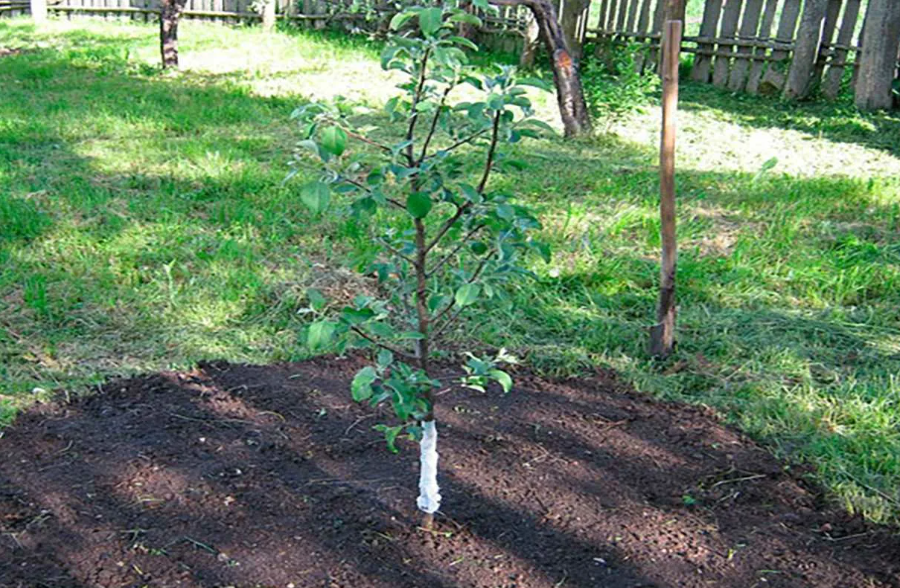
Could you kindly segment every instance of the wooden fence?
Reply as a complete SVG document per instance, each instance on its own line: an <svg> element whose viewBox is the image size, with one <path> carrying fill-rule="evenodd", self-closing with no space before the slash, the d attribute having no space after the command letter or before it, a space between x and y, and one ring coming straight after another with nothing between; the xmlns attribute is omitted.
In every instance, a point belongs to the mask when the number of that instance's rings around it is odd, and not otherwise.
<svg viewBox="0 0 900 588"><path fill-rule="evenodd" d="M781 93L790 98L804 98L818 85L829 98L837 97L844 83L855 83L855 77L848 68L858 65L864 37L864 20L859 0L707 0L698 33L684 37L684 51L696 54L691 76L695 81L709 82L732 91L746 91L752 93ZM655 64L659 42L664 0L594 0L600 4L588 18L584 40L618 44L637 44L642 47L637 61L640 66L649 57ZM893 47L894 54L898 56L898 47Z"/></svg>
<svg viewBox="0 0 900 588"><path fill-rule="evenodd" d="M827 97L835 98L846 84L854 84L860 103L857 76L864 40L865 18L861 0L706 0L702 20L696 33L684 36L684 51L696 54L691 78L735 91L755 93L780 93L789 98L804 98L818 86ZM557 0L561 24L577 55L585 42L595 42L599 47L637 45L636 61L639 67L658 63L660 33L666 0L592 0ZM388 19L372 17L388 15L397 8L380 0L275 0L277 16L316 29L336 24L347 29L370 29ZM527 7L501 7L499 14L483 14L484 26L477 32L480 45L493 50L532 53L537 31ZM157 20L160 0L49 0L49 10L71 18L81 15L148 21ZM259 0L187 0L184 17L231 23L260 21ZM0 17L27 12L27 0L0 0ZM891 52L887 70L900 56L899 46L885 47L880 33L869 40L881 52ZM879 77L896 79L898 71L886 72L881 67Z"/></svg>
<svg viewBox="0 0 900 588"><path fill-rule="evenodd" d="M275 0L277 18L284 19L312 28L324 28L331 25L340 26L350 30L374 28L377 22L386 23L395 7L376 0L368 2L344 2L340 0ZM112 19L154 22L158 19L160 0L48 0L48 11L70 18L88 16ZM528 11L523 7L502 7L498 14L481 15L485 25L477 32L481 44L490 49L511 52L520 52L528 25ZM261 20L260 0L186 0L184 18L236 24L254 23ZM28 14L28 0L0 0L0 17Z"/></svg>

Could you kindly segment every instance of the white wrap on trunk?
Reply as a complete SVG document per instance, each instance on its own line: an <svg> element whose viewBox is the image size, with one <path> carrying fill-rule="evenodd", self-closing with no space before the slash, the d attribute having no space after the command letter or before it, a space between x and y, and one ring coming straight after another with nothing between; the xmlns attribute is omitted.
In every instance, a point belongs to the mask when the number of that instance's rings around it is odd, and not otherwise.
<svg viewBox="0 0 900 588"><path fill-rule="evenodd" d="M437 481L437 474L438 454L436 449L437 445L437 432L434 420L423 422L423 434L420 444L420 494L417 500L418 508L426 513L434 513L439 509L441 498Z"/></svg>

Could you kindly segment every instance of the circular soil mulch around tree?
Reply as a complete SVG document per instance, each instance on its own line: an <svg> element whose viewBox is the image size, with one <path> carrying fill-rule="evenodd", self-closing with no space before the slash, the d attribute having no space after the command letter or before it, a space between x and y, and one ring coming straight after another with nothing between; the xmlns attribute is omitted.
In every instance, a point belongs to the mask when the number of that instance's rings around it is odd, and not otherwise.
<svg viewBox="0 0 900 588"><path fill-rule="evenodd" d="M143 587L505 587L843 587L900 586L900 544L894 530L873 527L825 505L817 491L765 451L700 408L656 402L632 393L609 373L578 381L551 381L519 373L511 394L455 389L441 391L438 409L443 507L432 532L416 529L417 446L404 440L399 456L388 453L381 435L371 429L380 416L349 399L349 382L362 360L325 358L299 364L253 367L208 363L192 373L171 373L111 382L98 394L73 401L39 405L21 415L0 441L0 587Z"/></svg>

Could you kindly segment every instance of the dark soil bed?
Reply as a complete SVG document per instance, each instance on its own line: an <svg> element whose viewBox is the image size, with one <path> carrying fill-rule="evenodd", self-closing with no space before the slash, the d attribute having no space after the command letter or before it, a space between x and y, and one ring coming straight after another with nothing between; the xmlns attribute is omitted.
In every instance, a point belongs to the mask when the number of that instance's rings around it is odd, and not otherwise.
<svg viewBox="0 0 900 588"><path fill-rule="evenodd" d="M404 440L399 457L389 453L372 425L378 421L372 411L349 401L348 382L360 364L358 359L322 359L299 364L258 367L210 364L188 374L169 373L109 383L101 393L72 402L37 406L20 416L0 440L0 586L7 587L414 587L785 587L900 587L900 542L892 530L872 527L828 506L793 471L701 409L651 401L634 394L608 374L578 381L555 382L520 374L511 395L456 389L442 392L438 409L443 510L432 533L416 529L417 446Z"/></svg>

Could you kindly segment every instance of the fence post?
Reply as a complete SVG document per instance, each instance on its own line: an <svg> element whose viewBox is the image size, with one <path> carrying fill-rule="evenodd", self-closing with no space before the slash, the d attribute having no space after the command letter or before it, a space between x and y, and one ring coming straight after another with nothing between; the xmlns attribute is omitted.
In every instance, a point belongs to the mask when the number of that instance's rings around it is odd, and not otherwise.
<svg viewBox="0 0 900 588"><path fill-rule="evenodd" d="M848 55L848 50L839 48L835 50L832 59L823 88L824 95L830 99L835 99L839 94ZM850 46L853 40L853 36L859 15L861 0L847 0L843 21L838 32L837 45Z"/></svg>
<svg viewBox="0 0 900 588"><path fill-rule="evenodd" d="M271 33L274 31L276 22L276 0L264 0L262 8L262 28L265 33Z"/></svg>
<svg viewBox="0 0 900 588"><path fill-rule="evenodd" d="M30 0L30 10L33 20L36 24L40 24L46 22L48 13L46 0Z"/></svg>
<svg viewBox="0 0 900 588"><path fill-rule="evenodd" d="M797 34L790 68L785 85L783 94L786 99L801 99L806 97L811 89L816 60L819 54L823 21L826 14L828 0L806 0Z"/></svg>
<svg viewBox="0 0 900 588"><path fill-rule="evenodd" d="M663 96L662 127L660 149L660 208L662 249L661 258L661 277L657 323L650 330L650 351L653 356L666 357L673 351L675 341L674 336L676 315L675 286L677 254L674 175L675 171L675 143L678 94L678 74L683 24L681 20L669 20L665 22L662 47L663 55Z"/></svg>
<svg viewBox="0 0 900 588"><path fill-rule="evenodd" d="M869 0L866 21L866 27L855 90L855 101L858 108L866 110L889 109L893 104L892 87L896 66L897 53L900 42L900 4L895 0Z"/></svg>

